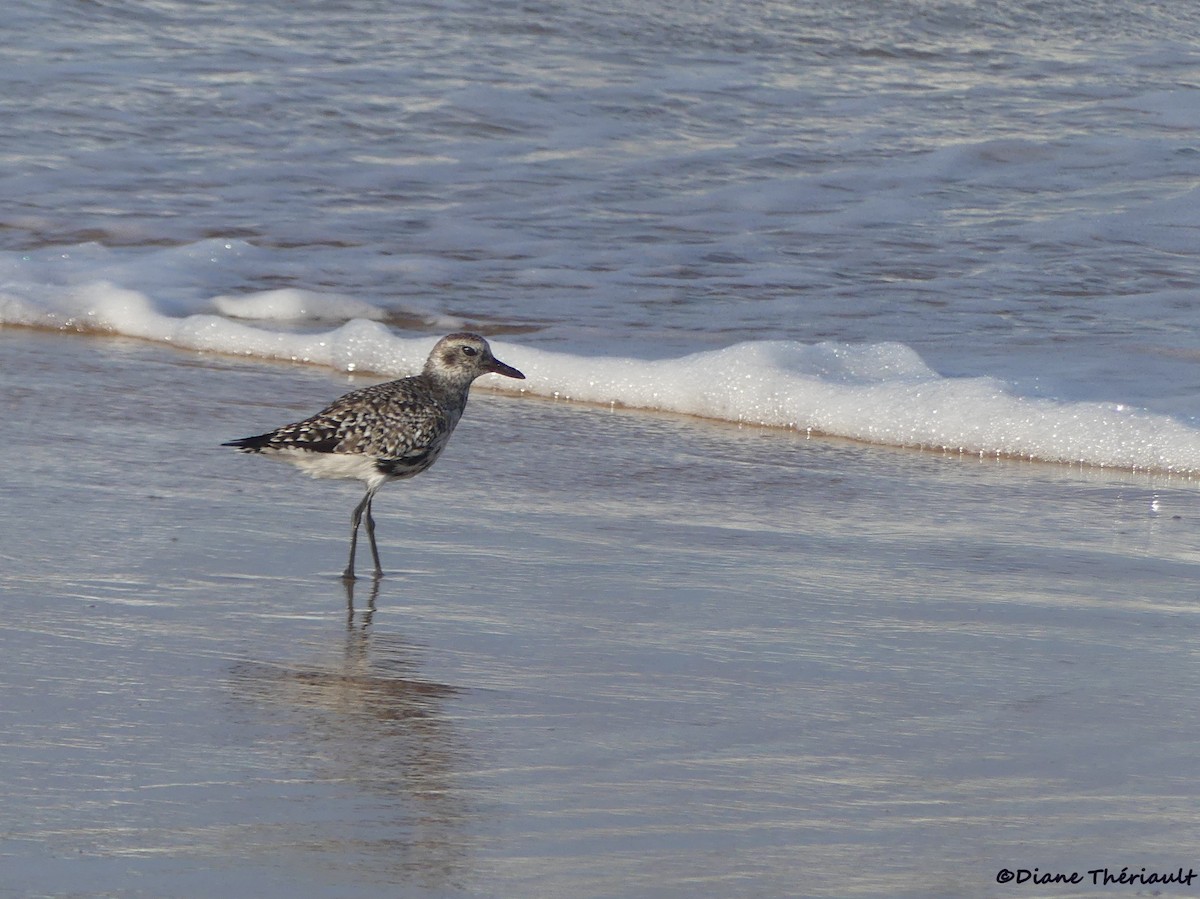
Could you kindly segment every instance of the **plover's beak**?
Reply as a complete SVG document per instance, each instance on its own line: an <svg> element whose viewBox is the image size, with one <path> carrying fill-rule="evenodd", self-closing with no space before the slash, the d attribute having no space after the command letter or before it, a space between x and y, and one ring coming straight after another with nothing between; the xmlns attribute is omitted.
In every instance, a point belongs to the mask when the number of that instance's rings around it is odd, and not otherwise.
<svg viewBox="0 0 1200 899"><path fill-rule="evenodd" d="M518 370L498 360L493 359L489 371L495 373L516 379L525 379L525 375Z"/></svg>

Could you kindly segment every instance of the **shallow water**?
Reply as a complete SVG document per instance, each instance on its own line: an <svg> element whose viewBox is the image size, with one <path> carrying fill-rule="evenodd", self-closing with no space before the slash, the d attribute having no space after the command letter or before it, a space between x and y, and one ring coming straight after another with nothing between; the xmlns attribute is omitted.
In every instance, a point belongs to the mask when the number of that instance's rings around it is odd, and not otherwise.
<svg viewBox="0 0 1200 899"><path fill-rule="evenodd" d="M342 392L350 379L314 369L225 360L127 341L0 333L5 421L0 643L5 751L0 757L0 866L10 895L501 896L991 896L1000 867L1071 871L1110 866L1187 867L1200 830L1194 802L1198 639L1196 487L1191 481L885 449L761 430L476 393L449 450L430 473L382 493L376 507L386 578L358 581L350 604L339 577L356 490L218 448L220 441L286 420Z"/></svg>

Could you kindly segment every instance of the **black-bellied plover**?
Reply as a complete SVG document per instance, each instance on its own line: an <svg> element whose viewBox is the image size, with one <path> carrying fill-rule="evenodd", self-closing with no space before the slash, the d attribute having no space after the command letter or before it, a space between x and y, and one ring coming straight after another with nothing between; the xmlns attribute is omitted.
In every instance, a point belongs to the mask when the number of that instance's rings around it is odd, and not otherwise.
<svg viewBox="0 0 1200 899"><path fill-rule="evenodd" d="M487 340L473 333L455 333L442 338L433 348L421 374L352 391L313 416L258 436L239 439L223 444L292 463L316 478L358 479L366 483L366 495L353 511L349 561L342 577L353 580L358 527L364 521L378 578L383 572L375 539L372 500L379 488L390 481L412 477L428 469L442 452L463 412L473 380L486 373L495 373L522 380L525 376L520 371L495 359Z"/></svg>

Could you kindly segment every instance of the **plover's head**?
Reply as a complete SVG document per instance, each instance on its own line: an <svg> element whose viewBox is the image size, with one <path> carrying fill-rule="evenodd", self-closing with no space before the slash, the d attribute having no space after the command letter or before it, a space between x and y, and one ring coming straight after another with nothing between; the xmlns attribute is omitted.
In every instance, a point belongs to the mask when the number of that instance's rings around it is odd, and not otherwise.
<svg viewBox="0 0 1200 899"><path fill-rule="evenodd" d="M521 372L495 358L488 343L481 335L465 332L449 334L440 340L431 351L424 369L425 374L447 381L468 385L476 378L483 374L494 373L517 379L526 378Z"/></svg>

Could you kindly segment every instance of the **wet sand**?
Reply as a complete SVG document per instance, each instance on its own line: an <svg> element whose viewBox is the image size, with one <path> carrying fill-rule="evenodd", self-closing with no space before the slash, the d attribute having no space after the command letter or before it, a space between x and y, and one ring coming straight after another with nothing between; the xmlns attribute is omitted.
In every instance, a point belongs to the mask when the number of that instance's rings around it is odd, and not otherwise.
<svg viewBox="0 0 1200 899"><path fill-rule="evenodd" d="M1200 498L1192 481L890 450L779 433L477 393L446 454L426 476L385 489L375 504L386 578L359 581L349 597L340 579L357 486L309 480L287 467L223 450L217 444L304 415L363 380L316 369L235 361L118 340L0 330L4 518L0 519L0 733L0 894L16 896L225 897L531 896L616 897L732 896L927 897L1107 895L1131 887L996 885L1000 868L1069 872L1108 867L1168 871L1197 864L1200 670Z"/></svg>

